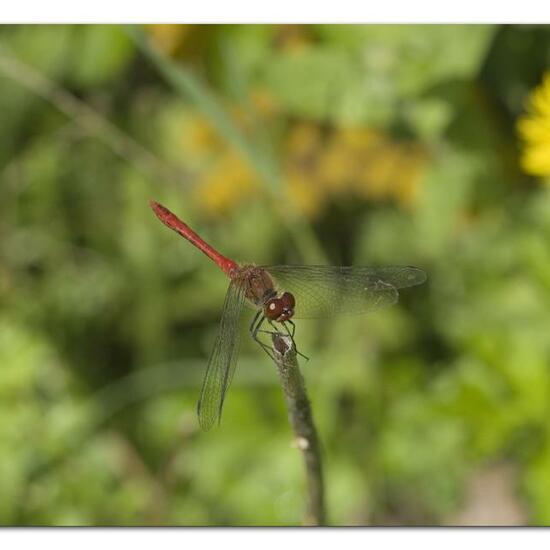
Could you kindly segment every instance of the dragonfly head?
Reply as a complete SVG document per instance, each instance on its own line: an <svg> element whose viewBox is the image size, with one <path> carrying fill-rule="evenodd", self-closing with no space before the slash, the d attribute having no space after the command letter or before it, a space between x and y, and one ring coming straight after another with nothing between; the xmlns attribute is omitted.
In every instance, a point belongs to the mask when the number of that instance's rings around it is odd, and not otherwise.
<svg viewBox="0 0 550 550"><path fill-rule="evenodd" d="M295 300L293 295L288 292L284 292L280 298L274 298L267 301L264 307L264 315L270 320L280 322L288 321L294 314Z"/></svg>

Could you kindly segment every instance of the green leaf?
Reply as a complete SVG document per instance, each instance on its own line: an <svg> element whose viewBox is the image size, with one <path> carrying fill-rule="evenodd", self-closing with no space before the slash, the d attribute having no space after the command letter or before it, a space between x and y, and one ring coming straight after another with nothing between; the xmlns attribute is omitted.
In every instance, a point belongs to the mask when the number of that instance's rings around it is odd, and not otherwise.
<svg viewBox="0 0 550 550"><path fill-rule="evenodd" d="M386 122L390 116L388 100L393 94L384 81L366 81L360 58L349 52L323 47L315 47L288 54L284 53L277 54L268 62L264 75L264 83L289 113L315 120L326 120L334 123L348 125L364 122L373 123Z"/></svg>
<svg viewBox="0 0 550 550"><path fill-rule="evenodd" d="M492 26L480 25L353 25L320 26L318 32L328 43L360 52L363 56L374 80L382 75L388 75L397 87L400 95L417 94L436 84L445 80L461 78L471 78L479 69L485 57L496 28Z"/></svg>
<svg viewBox="0 0 550 550"><path fill-rule="evenodd" d="M87 25L76 29L76 43L73 49L71 80L76 84L83 87L97 85L116 77L131 58L134 48L131 40L121 27L112 25Z"/></svg>

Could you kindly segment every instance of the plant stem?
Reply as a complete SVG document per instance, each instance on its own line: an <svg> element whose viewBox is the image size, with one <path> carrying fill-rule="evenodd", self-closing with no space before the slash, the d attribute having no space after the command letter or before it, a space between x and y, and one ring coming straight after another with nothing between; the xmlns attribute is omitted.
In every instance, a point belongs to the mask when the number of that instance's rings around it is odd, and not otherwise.
<svg viewBox="0 0 550 550"><path fill-rule="evenodd" d="M153 153L117 127L100 113L40 72L19 59L3 46L0 46L0 73L11 79L37 96L42 98L48 102L86 131L89 135L93 135L107 146L118 156L134 166L154 180L167 180L178 186L189 179L189 175L181 173L165 163Z"/></svg>
<svg viewBox="0 0 550 550"><path fill-rule="evenodd" d="M290 337L274 333L272 337L274 355L289 413L289 419L293 429L297 446L302 452L304 460L308 487L308 512L305 521L306 525L320 526L326 524L326 516L324 498L324 488L320 446L312 415L310 404L306 392L304 380L300 372L296 356L296 349Z"/></svg>

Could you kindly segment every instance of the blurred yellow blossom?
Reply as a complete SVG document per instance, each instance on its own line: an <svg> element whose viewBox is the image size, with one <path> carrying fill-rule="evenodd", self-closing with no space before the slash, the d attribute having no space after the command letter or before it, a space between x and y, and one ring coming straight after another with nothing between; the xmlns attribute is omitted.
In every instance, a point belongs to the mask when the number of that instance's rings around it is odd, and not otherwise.
<svg viewBox="0 0 550 550"><path fill-rule="evenodd" d="M529 99L527 107L527 113L519 119L517 126L519 134L523 141L523 145L520 160L521 166L526 173L536 176L545 177L550 177L550 72L545 72L542 84L533 91Z"/></svg>
<svg viewBox="0 0 550 550"><path fill-rule="evenodd" d="M290 158L299 163L317 152L321 145L322 136L320 128L316 125L312 123L297 123L291 130L287 138L287 148Z"/></svg>
<svg viewBox="0 0 550 550"><path fill-rule="evenodd" d="M221 150L225 147L225 143L217 131L207 119L203 116L197 114L190 117L186 122L184 130L182 134L182 142L183 148L197 155L203 155L208 156L217 151Z"/></svg>
<svg viewBox="0 0 550 550"><path fill-rule="evenodd" d="M419 144L396 142L382 132L369 129L344 130L323 128L315 124L299 122L291 127L286 137L286 146L283 151L284 183L288 200L300 213L311 219L318 217L326 204L338 196L344 195L361 197L370 200L383 200L392 199L402 206L408 207L414 204L420 178L427 161L427 154ZM219 138L207 122L198 117L188 128L190 146L195 154L208 157L207 166L197 184L197 196L199 204L209 215L220 215L254 196L258 196L262 188L260 180L245 158L229 147Z"/></svg>
<svg viewBox="0 0 550 550"><path fill-rule="evenodd" d="M397 142L383 132L366 128L352 129L335 129L308 122L295 122L286 133L282 159L284 194L297 211L312 220L321 214L325 205L338 196L344 195L360 197L369 200L393 200L402 206L409 207L414 204L420 178L428 160L426 152L419 144L412 142ZM262 188L261 181L246 159L222 140L212 126L203 117L197 116L186 127L186 145L199 159L205 170L199 180L197 188L198 202L209 215L219 215L235 207L241 202L259 194ZM233 110L233 118L240 127L246 127L242 113Z"/></svg>
<svg viewBox="0 0 550 550"><path fill-rule="evenodd" d="M150 36L155 46L168 55L175 55L185 36L190 30L190 25L166 24L151 24L145 26L146 31Z"/></svg>
<svg viewBox="0 0 550 550"><path fill-rule="evenodd" d="M260 188L256 174L239 154L229 148L213 163L212 167L199 182L196 190L198 203L209 215L220 215L231 209L246 199L258 193Z"/></svg>
<svg viewBox="0 0 550 550"><path fill-rule="evenodd" d="M308 177L306 173L291 169L286 175L287 192L287 196L291 204L293 204L296 210L308 218L313 219L319 214L323 205L325 196L321 193L316 193L315 185L316 183L314 179Z"/></svg>
<svg viewBox="0 0 550 550"><path fill-rule="evenodd" d="M278 113L279 107L273 95L267 90L259 88L251 90L250 99L252 104L255 108L259 115L267 118L275 115Z"/></svg>
<svg viewBox="0 0 550 550"><path fill-rule="evenodd" d="M295 189L292 196L299 197L298 207L306 215L313 216L319 212L323 203L338 194L353 194L374 200L390 198L405 206L410 206L414 201L420 177L427 162L427 155L420 145L413 143L397 143L381 132L369 129L340 129L322 132L319 126L299 124L288 135L287 157L285 163L287 179Z"/></svg>
<svg viewBox="0 0 550 550"><path fill-rule="evenodd" d="M149 25L145 25L145 31L149 36L153 44L166 55L178 59L184 59L196 63L201 67L204 60L205 52L209 48L215 28L213 25L195 24L153 24Z"/></svg>
<svg viewBox="0 0 550 550"><path fill-rule="evenodd" d="M312 42L311 25L295 24L282 24L274 26L276 30L275 39L275 44L278 50L285 51L298 50L303 48Z"/></svg>

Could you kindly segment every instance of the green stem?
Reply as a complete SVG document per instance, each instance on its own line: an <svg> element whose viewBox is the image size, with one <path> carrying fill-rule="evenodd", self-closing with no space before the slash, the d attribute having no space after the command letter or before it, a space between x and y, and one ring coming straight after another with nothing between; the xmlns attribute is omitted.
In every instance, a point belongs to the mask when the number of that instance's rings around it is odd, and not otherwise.
<svg viewBox="0 0 550 550"><path fill-rule="evenodd" d="M326 524L326 517L324 497L324 488L320 446L303 378L300 372L296 356L296 349L290 337L273 334L273 353L287 404L290 422L294 431L296 444L303 454L308 486L308 512L305 524L318 526Z"/></svg>
<svg viewBox="0 0 550 550"><path fill-rule="evenodd" d="M165 163L142 145L121 130L98 112L40 72L19 59L3 46L0 46L0 72L31 92L47 101L88 133L94 136L106 145L117 155L124 160L133 165L154 180L163 179L178 185L183 181L189 179L188 175L180 173Z"/></svg>

